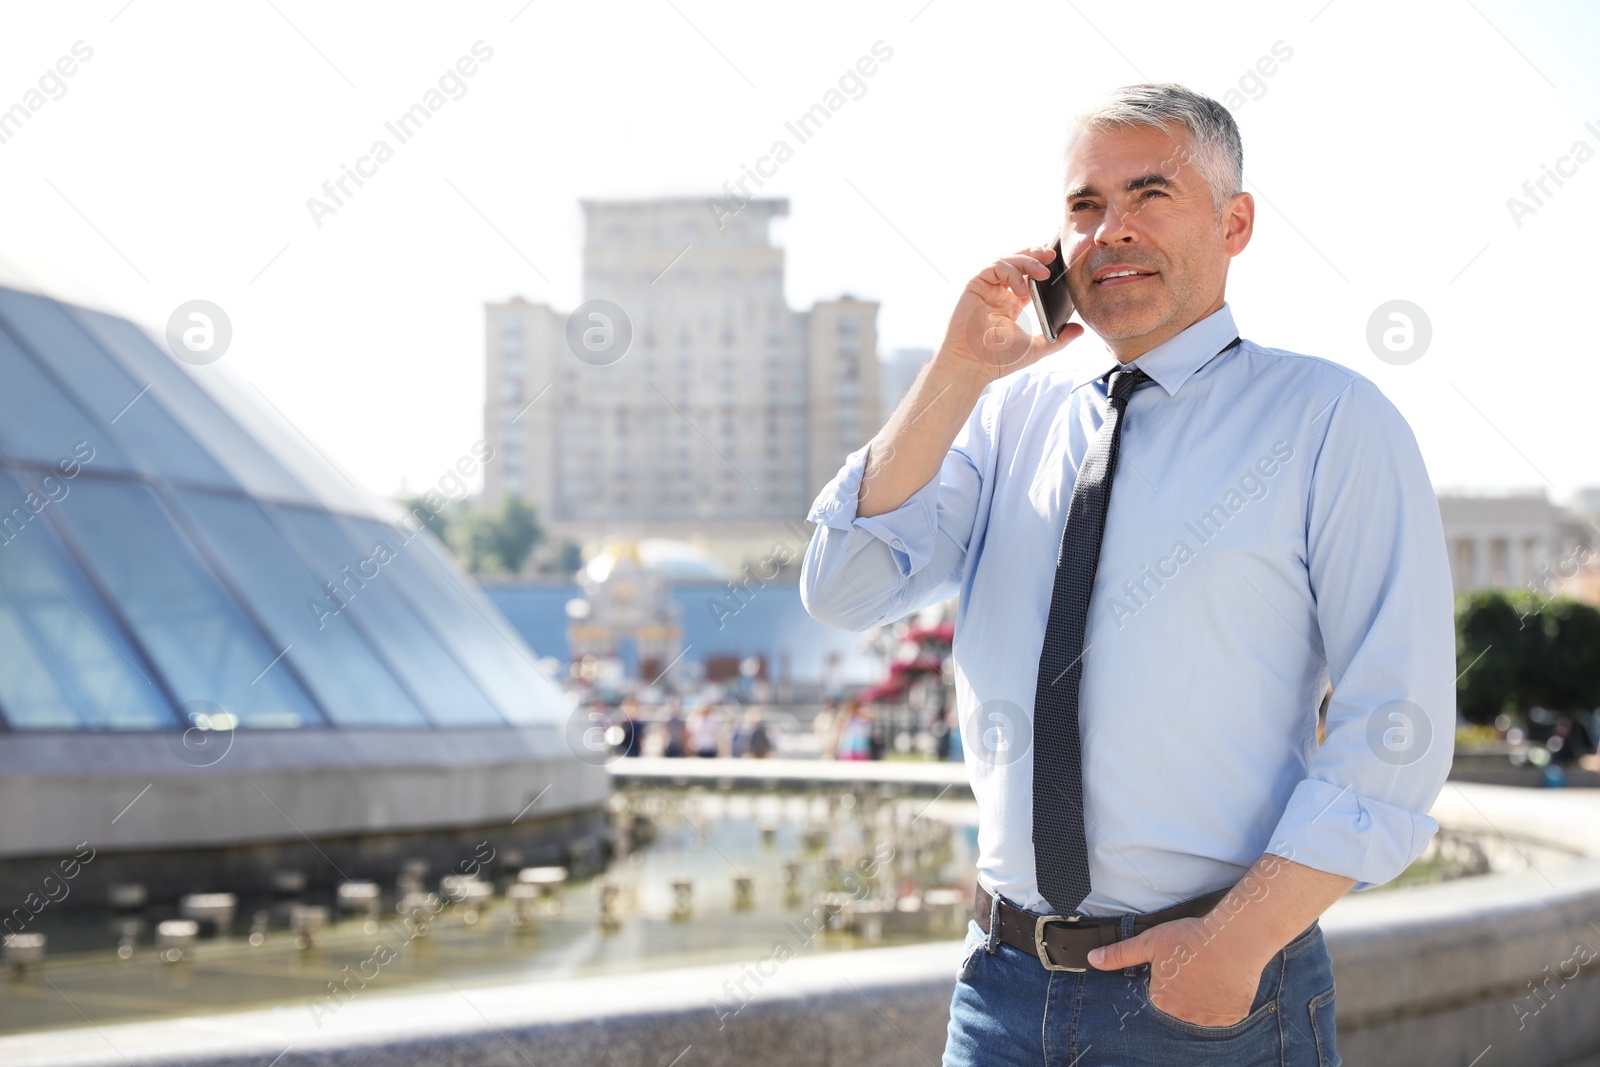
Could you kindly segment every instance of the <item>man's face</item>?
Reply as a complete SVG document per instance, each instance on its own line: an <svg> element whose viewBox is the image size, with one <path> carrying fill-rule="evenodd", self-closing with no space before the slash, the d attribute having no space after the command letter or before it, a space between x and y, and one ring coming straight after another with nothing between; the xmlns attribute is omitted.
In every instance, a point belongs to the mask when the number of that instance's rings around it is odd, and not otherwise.
<svg viewBox="0 0 1600 1067"><path fill-rule="evenodd" d="M1221 305L1228 260L1248 242L1252 212L1248 196L1235 197L1219 220L1207 182L1190 160L1191 138L1181 126L1171 133L1158 128L1131 127L1081 134L1068 155L1063 249L1069 263L1067 284L1084 322L1107 342L1128 341L1141 352L1173 336ZM1139 273L1113 278L1129 269Z"/></svg>

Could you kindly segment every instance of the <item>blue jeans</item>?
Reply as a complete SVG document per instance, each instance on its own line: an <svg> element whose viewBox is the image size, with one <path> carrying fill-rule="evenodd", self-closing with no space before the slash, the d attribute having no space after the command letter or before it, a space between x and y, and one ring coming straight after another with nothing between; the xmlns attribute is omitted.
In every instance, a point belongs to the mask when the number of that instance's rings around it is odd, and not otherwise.
<svg viewBox="0 0 1600 1067"><path fill-rule="evenodd" d="M1244 1020L1227 1027L1198 1026L1166 1014L1149 1001L1149 964L1120 971L1046 971L1036 956L984 934L976 921L970 921L952 1002L943 1067L1338 1067L1341 1061L1335 1050L1332 965L1318 924L1314 924L1279 952L1265 968L1252 1007ZM1125 917L1123 935L1131 933L1132 917Z"/></svg>

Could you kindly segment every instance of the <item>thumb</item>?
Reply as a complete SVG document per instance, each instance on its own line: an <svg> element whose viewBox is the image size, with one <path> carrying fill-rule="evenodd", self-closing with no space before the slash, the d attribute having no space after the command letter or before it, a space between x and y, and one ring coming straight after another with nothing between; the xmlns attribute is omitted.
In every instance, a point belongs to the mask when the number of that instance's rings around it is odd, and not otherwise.
<svg viewBox="0 0 1600 1067"><path fill-rule="evenodd" d="M1039 341L1043 346L1040 354L1040 358L1052 355L1061 350L1084 334L1086 327L1077 323L1068 323L1059 331L1056 342L1046 342L1041 334Z"/></svg>
<svg viewBox="0 0 1600 1067"><path fill-rule="evenodd" d="M1091 950L1088 954L1088 962L1097 969L1108 970L1115 970L1153 961L1154 954L1151 935L1148 930L1135 937Z"/></svg>

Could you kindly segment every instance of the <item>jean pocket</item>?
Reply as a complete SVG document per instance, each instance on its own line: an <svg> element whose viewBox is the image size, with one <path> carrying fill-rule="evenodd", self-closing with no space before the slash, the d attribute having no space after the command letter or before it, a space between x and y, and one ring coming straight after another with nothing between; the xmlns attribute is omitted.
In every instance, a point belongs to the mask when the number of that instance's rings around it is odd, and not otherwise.
<svg viewBox="0 0 1600 1067"><path fill-rule="evenodd" d="M1314 921L1307 929L1293 939L1282 951L1286 960L1294 958L1306 949L1318 944L1322 939L1322 934L1319 923Z"/></svg>
<svg viewBox="0 0 1600 1067"><path fill-rule="evenodd" d="M1244 1033L1278 1011L1278 1002L1274 996L1258 1002L1244 1018L1235 1023L1224 1026L1206 1026L1180 1019L1165 1012L1156 1005L1151 994L1150 973L1147 968L1142 980L1145 1002L1152 1018L1166 1027L1191 1036L1218 1039L1232 1038Z"/></svg>
<svg viewBox="0 0 1600 1067"><path fill-rule="evenodd" d="M987 937L978 926L975 920L969 920L967 933L963 948L963 953L957 973L957 982L965 982L969 980L986 945Z"/></svg>
<svg viewBox="0 0 1600 1067"><path fill-rule="evenodd" d="M1315 1044L1319 1067L1340 1067L1342 1061L1337 1053L1335 1045L1335 1008L1334 1003L1335 989L1331 987L1310 1000L1308 1009L1311 1031Z"/></svg>

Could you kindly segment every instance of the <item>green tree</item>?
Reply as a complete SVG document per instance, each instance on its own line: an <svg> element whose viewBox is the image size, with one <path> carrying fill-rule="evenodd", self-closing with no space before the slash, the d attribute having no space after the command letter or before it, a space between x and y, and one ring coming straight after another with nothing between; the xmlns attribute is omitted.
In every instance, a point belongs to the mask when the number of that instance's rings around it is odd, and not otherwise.
<svg viewBox="0 0 1600 1067"><path fill-rule="evenodd" d="M410 513L426 528L443 543L448 545L447 532L450 525L449 519L443 514L443 507L436 510L427 497L421 496L402 497L399 501L400 506Z"/></svg>
<svg viewBox="0 0 1600 1067"><path fill-rule="evenodd" d="M1502 712L1524 716L1534 706L1561 712L1585 712L1600 706L1600 612L1588 605L1565 599L1546 599L1530 594L1511 595L1486 591L1460 596L1457 606L1458 685L1457 704L1461 716L1474 723L1491 723Z"/></svg>
<svg viewBox="0 0 1600 1067"><path fill-rule="evenodd" d="M1523 702L1524 677L1531 642L1529 632L1509 598L1500 592L1485 591L1462 595L1457 602L1457 708L1462 717L1473 723L1492 723L1499 714L1518 708Z"/></svg>
<svg viewBox="0 0 1600 1067"><path fill-rule="evenodd" d="M457 524L459 532L457 549L468 569L475 573L519 573L535 546L545 538L534 508L519 496L507 494L493 511L474 512Z"/></svg>
<svg viewBox="0 0 1600 1067"><path fill-rule="evenodd" d="M1540 628L1543 638L1535 685L1530 686L1531 703L1559 712L1586 712L1600 706L1600 612L1590 605L1569 600L1559 599L1547 602L1540 614Z"/></svg>

